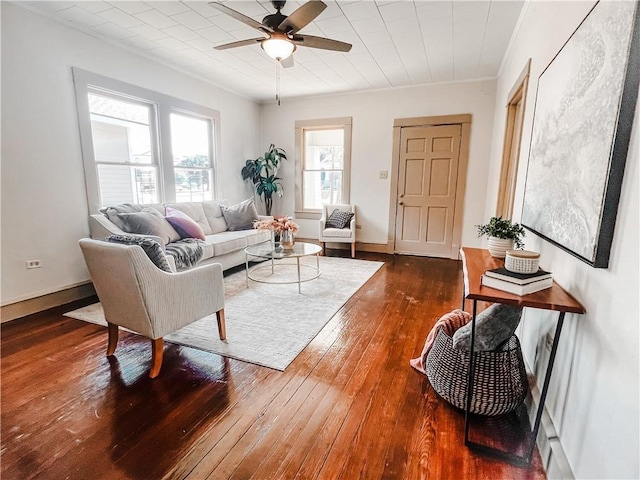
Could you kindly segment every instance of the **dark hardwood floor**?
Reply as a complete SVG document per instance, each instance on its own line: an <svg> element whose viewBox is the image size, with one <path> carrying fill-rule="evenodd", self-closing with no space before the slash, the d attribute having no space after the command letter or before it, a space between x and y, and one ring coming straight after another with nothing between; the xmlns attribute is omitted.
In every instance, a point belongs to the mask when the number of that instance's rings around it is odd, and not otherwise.
<svg viewBox="0 0 640 480"><path fill-rule="evenodd" d="M66 312L96 299L89 299L1 325L1 479L192 479L545 479L537 451L533 468L520 468L470 452L463 444L464 416L436 395L426 378L409 367L409 359L418 355L429 330L440 315L460 306L462 284L461 263L452 260L358 253L358 258L386 261L385 266L350 300L286 370L282 372L167 343L161 375L152 381L147 375L151 358L150 341L122 331L116 357L106 358L107 329L62 316Z"/></svg>

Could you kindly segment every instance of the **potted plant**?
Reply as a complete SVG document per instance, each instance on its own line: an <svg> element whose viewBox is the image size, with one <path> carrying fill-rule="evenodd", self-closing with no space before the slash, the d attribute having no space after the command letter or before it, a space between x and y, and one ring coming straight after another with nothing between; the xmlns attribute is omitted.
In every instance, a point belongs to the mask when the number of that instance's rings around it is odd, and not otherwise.
<svg viewBox="0 0 640 480"><path fill-rule="evenodd" d="M280 177L276 176L280 165L281 160L287 160L286 153L283 149L275 147L272 143L263 156L253 159L248 159L245 164L241 172L243 180L249 180L253 183L257 193L263 200L265 204L266 215L271 215L273 196L275 194L282 198L283 190Z"/></svg>
<svg viewBox="0 0 640 480"><path fill-rule="evenodd" d="M513 223L511 220L500 217L492 217L488 223L483 225L476 225L478 232L478 237L488 236L488 249L491 255L495 257L502 258L506 257L506 251L514 248L514 244L517 249L524 249L524 244L521 239L526 235L523 227L518 223Z"/></svg>

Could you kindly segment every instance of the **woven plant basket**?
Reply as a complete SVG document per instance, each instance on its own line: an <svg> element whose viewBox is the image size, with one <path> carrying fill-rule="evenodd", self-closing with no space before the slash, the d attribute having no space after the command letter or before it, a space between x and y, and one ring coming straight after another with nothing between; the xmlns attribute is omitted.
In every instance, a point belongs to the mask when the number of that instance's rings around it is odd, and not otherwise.
<svg viewBox="0 0 640 480"><path fill-rule="evenodd" d="M524 400L528 391L528 382L520 345L517 337L513 334L501 347L499 351L486 351L474 352L474 379L473 392L470 413L491 416L506 414L516 409ZM435 391L444 399L459 409L465 409L466 405L469 351L454 349L452 337L447 334L444 329L439 329L432 347L427 356L426 367L427 376Z"/></svg>

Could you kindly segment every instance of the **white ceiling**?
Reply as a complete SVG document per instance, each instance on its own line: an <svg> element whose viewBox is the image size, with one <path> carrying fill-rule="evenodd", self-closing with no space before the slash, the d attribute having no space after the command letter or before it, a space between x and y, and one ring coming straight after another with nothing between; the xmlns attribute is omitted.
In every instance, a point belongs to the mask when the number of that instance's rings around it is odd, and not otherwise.
<svg viewBox="0 0 640 480"><path fill-rule="evenodd" d="M495 77L525 0L487 0L481 1L375 0L344 1L324 0L328 7L299 33L327 37L353 44L350 53L343 53L300 47L294 52L295 67L280 70L282 98L310 95ZM257 31L209 6L207 1L112 1L21 1L17 4L95 36L99 37L250 98L264 102L274 100L277 65L257 44L223 51L214 50L213 46L261 36ZM226 5L260 22L265 15L275 12L269 0L236 1L227 0ZM290 1L281 12L287 16L306 1Z"/></svg>

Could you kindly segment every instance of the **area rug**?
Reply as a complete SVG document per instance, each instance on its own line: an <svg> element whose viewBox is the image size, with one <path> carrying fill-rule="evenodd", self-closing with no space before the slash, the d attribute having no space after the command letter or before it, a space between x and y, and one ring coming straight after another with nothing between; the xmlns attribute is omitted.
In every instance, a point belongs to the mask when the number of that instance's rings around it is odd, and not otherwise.
<svg viewBox="0 0 640 480"><path fill-rule="evenodd" d="M164 341L195 348L282 371L286 368L356 291L382 267L383 263L362 260L331 257L320 257L321 274L319 278L303 283L299 294L297 284L269 284L250 281L247 287L244 269L225 277L225 311L227 331L227 341L221 341L217 335L216 315L209 316L164 337ZM66 313L69 317L106 326L101 305L97 303L86 307ZM275 279L281 281L292 280L297 270L294 265L286 266L276 267ZM315 266L315 258L304 258L303 275L312 272L310 266ZM266 262L261 265L260 275L270 274L270 268Z"/></svg>

